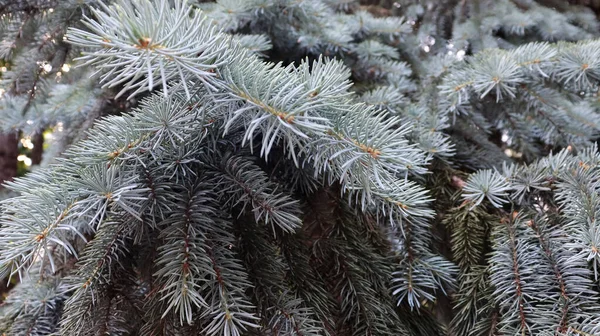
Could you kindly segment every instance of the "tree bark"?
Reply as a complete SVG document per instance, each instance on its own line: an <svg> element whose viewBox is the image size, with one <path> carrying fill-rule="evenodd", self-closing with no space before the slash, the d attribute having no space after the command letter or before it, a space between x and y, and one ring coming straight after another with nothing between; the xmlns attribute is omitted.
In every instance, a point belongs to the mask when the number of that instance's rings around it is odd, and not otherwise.
<svg viewBox="0 0 600 336"><path fill-rule="evenodd" d="M43 155L43 149L44 139L43 134L40 130L40 132L35 134L31 139L34 146L29 155L32 161L32 165L37 165L41 163Z"/></svg>
<svg viewBox="0 0 600 336"><path fill-rule="evenodd" d="M17 158L19 154L18 147L18 133L10 133L8 134L0 134L0 183L12 180L17 174Z"/></svg>

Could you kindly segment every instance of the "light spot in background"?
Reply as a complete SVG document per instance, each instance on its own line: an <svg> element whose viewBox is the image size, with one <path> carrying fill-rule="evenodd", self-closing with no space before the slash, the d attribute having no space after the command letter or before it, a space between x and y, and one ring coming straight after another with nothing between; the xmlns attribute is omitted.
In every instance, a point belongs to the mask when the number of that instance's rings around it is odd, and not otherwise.
<svg viewBox="0 0 600 336"><path fill-rule="evenodd" d="M30 137L24 137L26 138L22 138L20 141L23 146L24 147L29 149L33 149L34 148L34 144L32 142Z"/></svg>
<svg viewBox="0 0 600 336"><path fill-rule="evenodd" d="M30 158L23 154L22 154L17 157L17 160L22 162L27 166L31 166L32 164L32 160Z"/></svg>
<svg viewBox="0 0 600 336"><path fill-rule="evenodd" d="M505 155L508 155L506 156L516 158L520 158L522 157L522 153L515 151L509 148L508 148L504 150Z"/></svg>
<svg viewBox="0 0 600 336"><path fill-rule="evenodd" d="M70 65L65 63L61 68L62 71L66 73L70 71Z"/></svg>
<svg viewBox="0 0 600 336"><path fill-rule="evenodd" d="M429 36L427 36L421 40L421 46L422 48L426 53L431 51L431 46L435 45L436 41L434 37L427 35Z"/></svg>
<svg viewBox="0 0 600 336"><path fill-rule="evenodd" d="M506 144L509 145L511 145L513 143L513 139L508 133L504 132L503 132L501 136L501 141Z"/></svg>

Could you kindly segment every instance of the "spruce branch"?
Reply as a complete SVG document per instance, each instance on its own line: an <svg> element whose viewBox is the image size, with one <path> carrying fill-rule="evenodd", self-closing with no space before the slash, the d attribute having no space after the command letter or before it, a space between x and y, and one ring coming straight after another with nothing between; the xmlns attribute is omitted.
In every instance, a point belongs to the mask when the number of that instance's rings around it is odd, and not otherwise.
<svg viewBox="0 0 600 336"><path fill-rule="evenodd" d="M242 213L247 207L254 214L255 220L272 226L274 234L276 225L284 232L292 232L301 226L301 221L299 217L300 210L298 202L284 192L277 192L282 188L269 181L268 176L261 169L248 159L228 154L220 156L216 154L217 160L211 168L216 170L212 172L213 177L209 183L217 186L223 196L223 203L234 207L241 203Z"/></svg>
<svg viewBox="0 0 600 336"><path fill-rule="evenodd" d="M162 84L163 94L168 95L168 82L176 78L180 80L189 97L187 82L190 75L199 80L209 87L215 89L211 78L215 76L214 69L223 63L222 54L227 42L204 22L204 16L195 15L190 19L192 8L185 3L178 3L172 8L163 0L156 6L149 1L138 1L134 2L122 2L117 6L108 6L99 1L99 9L91 9L97 21L89 19L83 21L88 31L72 28L67 35L67 40L74 45L86 48L103 48L98 53L84 53L81 60L100 69L109 69L101 78L105 86L112 87L123 83L121 94L130 89L136 89L129 97L145 90L152 90L155 85ZM146 75L144 80L140 81L142 72Z"/></svg>

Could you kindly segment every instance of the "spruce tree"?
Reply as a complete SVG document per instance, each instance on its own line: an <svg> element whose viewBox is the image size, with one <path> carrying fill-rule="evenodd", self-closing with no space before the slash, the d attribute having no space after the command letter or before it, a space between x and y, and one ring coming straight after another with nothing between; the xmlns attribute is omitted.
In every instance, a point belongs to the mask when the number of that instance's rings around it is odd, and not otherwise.
<svg viewBox="0 0 600 336"><path fill-rule="evenodd" d="M7 291L0 308L0 332L4 335L358 335L600 335L600 154L596 143L600 129L600 26L592 8L549 0L381 1L374 4L350 0L219 0L215 2L171 0L0 0L0 46L1 68L0 137L20 138L21 148L11 141L8 163L14 164L16 150L20 161L33 165L25 175L13 179L15 169L7 176L0 209L0 275Z"/></svg>

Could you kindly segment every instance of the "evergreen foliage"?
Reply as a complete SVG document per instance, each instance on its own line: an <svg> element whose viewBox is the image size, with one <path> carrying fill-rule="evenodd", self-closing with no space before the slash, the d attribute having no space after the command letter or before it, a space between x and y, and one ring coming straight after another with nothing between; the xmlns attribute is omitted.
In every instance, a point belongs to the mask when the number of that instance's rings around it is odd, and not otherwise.
<svg viewBox="0 0 600 336"><path fill-rule="evenodd" d="M43 162L25 176L6 183L8 194L0 205L0 276L18 282L0 305L0 332L12 335L600 335L600 153L596 144L599 135L600 29L594 13L584 7L553 8L544 1L443 1L426 5L404 0L388 8L364 6L353 0L222 0L206 2L159 0L0 1L0 56L3 60L0 130L20 133L24 140L47 131L51 134Z"/></svg>

